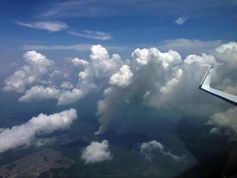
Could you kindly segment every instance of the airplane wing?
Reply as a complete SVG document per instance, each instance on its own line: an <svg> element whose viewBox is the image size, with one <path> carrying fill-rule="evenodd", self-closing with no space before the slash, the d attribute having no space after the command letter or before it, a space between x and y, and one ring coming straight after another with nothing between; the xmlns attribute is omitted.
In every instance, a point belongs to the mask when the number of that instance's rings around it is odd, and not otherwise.
<svg viewBox="0 0 237 178"><path fill-rule="evenodd" d="M213 73L214 68L215 67L211 66L204 77L199 87L199 89L204 90L204 91L217 97L234 105L237 106L237 96L232 95L219 90L215 89L210 86L212 73Z"/></svg>

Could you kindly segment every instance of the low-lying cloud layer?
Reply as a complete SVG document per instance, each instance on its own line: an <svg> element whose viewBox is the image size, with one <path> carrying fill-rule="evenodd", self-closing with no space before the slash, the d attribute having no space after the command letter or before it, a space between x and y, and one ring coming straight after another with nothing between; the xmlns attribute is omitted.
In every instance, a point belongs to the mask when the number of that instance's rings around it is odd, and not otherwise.
<svg viewBox="0 0 237 178"><path fill-rule="evenodd" d="M75 109L70 109L61 112L49 115L42 114L42 113L35 117L34 117L27 122L21 125L15 126L11 128L1 128L0 131L0 153L20 146L24 146L29 145L31 144L33 140L37 138L37 136L40 136L51 133L57 130L63 130L69 128L72 123L77 117L77 113Z"/></svg>
<svg viewBox="0 0 237 178"><path fill-rule="evenodd" d="M104 161L113 159L111 153L109 149L109 142L107 140L103 140L101 143L99 142L92 141L87 147L82 150L81 158L86 164L91 163L95 163Z"/></svg>
<svg viewBox="0 0 237 178"><path fill-rule="evenodd" d="M221 122L216 122L216 117L220 118L220 115L213 115L218 112L225 112L223 108L229 108L231 106L222 101L212 97L198 89L199 84L205 73L208 65L214 65L218 63L224 63L223 68L217 68L212 83L214 87L232 93L237 93L236 80L237 77L236 70L237 43L233 42L220 45L209 54L204 53L200 55L191 54L183 58L178 51L170 50L166 52L162 52L157 48L153 48L135 49L131 55L131 59L124 59L117 54L109 54L106 48L100 45L92 45L89 59L74 58L63 67L58 66L57 63L34 51L29 51L24 55L26 64L18 69L13 75L6 79L4 90L9 91L15 90L24 94L18 101L27 102L46 99L56 99L58 105L64 105L78 102L80 99L92 92L102 93L102 99L98 101L97 114L100 124L97 134L105 132L114 122L137 122L142 119L144 119L142 114L149 108L154 111L152 116L157 120L174 121L180 118L211 118L211 120L219 125ZM54 77L60 75L66 77ZM228 113L226 117L232 117ZM72 80L75 75L76 79ZM136 107L136 112L133 111Z"/></svg>

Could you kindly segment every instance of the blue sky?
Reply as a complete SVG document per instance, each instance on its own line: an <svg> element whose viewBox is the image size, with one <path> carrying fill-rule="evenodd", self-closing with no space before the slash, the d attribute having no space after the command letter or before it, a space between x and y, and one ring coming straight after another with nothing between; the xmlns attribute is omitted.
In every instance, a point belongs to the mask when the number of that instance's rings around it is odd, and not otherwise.
<svg viewBox="0 0 237 178"><path fill-rule="evenodd" d="M1 61L8 61L14 59L19 58L24 50L31 49L42 50L50 53L60 46L64 54L76 55L79 52L72 49L76 45L82 55L91 44L101 44L112 50L129 55L134 48L143 47L160 46L166 42L179 39L196 40L207 42L220 40L223 41L236 41L237 37L236 33L237 29L237 0L183 0L179 1L171 0L129 0L114 1L102 0L98 1L94 0L75 0L67 1L37 0L33 1L25 0L20 1L14 0L2 0L0 3L0 16L2 27L0 30L0 46L2 50ZM38 23L58 23L65 26L55 31L51 29L40 29L41 24L37 27L34 26ZM59 49L54 55L60 54Z"/></svg>

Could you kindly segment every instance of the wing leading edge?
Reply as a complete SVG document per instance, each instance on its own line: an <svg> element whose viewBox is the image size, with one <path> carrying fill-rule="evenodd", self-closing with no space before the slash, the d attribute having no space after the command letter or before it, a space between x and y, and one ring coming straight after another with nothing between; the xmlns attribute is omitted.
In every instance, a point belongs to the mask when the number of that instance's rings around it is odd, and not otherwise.
<svg viewBox="0 0 237 178"><path fill-rule="evenodd" d="M212 73L213 73L214 68L212 65L208 70L201 83L199 87L201 90L205 90L204 91L217 97L234 105L237 106L237 96L232 95L221 91L213 88L210 86Z"/></svg>

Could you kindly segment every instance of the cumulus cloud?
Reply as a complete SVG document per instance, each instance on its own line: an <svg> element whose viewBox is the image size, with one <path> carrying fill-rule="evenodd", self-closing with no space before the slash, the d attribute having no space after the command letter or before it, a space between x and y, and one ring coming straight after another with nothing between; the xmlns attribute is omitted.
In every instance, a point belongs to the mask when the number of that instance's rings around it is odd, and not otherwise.
<svg viewBox="0 0 237 178"><path fill-rule="evenodd" d="M70 78L65 78L56 82L54 78L46 76L54 65L53 61L49 60L44 56L34 51L26 52L32 55L25 55L27 64L22 67L5 81L5 90L15 90L19 92L25 92L19 101L31 101L45 99L56 99L59 105L68 104L77 102L82 98L91 92L95 91L104 96L97 104L97 116L99 117L100 127L97 133L101 133L106 131L107 127L116 122L132 122L133 118L136 123L143 119L146 108L152 109L152 116L157 120L174 121L185 117L196 118L200 117L204 118L208 118L213 114L217 112L224 112L224 108L228 108L228 104L204 93L197 88L207 69L206 65L214 65L221 62L225 64L223 68L218 68L213 78L213 86L224 91L229 91L236 94L236 67L237 43L232 42L221 45L208 54L204 53L199 55L195 54L191 54L183 58L178 51L170 50L163 52L157 48L152 48L136 49L132 52L131 59L124 60L117 54L110 54L106 48L100 45L93 45L88 59L75 58L68 63L74 73L76 80L70 80ZM64 73L65 67L58 67L51 73ZM72 65L78 65L82 67L73 68ZM134 113L134 108L139 108L139 111ZM46 78L44 82L41 81Z"/></svg>
<svg viewBox="0 0 237 178"><path fill-rule="evenodd" d="M7 151L7 150L16 148L16 147L29 145L31 144L33 140L37 138L37 136L48 134L53 132L57 130L63 130L69 128L72 123L77 117L77 113L75 109L70 109L61 112L49 115L42 114L42 113L35 117L34 117L27 122L21 125L14 126L11 128L2 128L0 134L0 152L2 152Z"/></svg>
<svg viewBox="0 0 237 178"><path fill-rule="evenodd" d="M91 89L89 88L85 89L85 90L86 91L75 88L71 89L73 90L69 90L61 92L61 93L58 99L58 105L64 105L68 104L75 103L85 95L87 94L87 90Z"/></svg>
<svg viewBox="0 0 237 178"><path fill-rule="evenodd" d="M25 91L24 95L18 100L22 102L27 102L48 99L56 99L58 105L64 105L74 103L78 101L89 93L97 88L102 88L108 85L108 81L112 74L118 71L124 63L119 55L117 54L110 55L106 48L100 45L92 45L91 50L90 59L86 60L78 58L73 58L70 63L78 67L78 80L74 80L74 84L66 80L61 81L60 77L55 79L55 74L59 75L64 74L64 68L60 67L56 67L51 74L47 77L45 77L46 81L42 81L40 77L37 78L37 85L30 87L34 83L33 81L27 85L23 82L22 87L21 93ZM129 82L131 76L131 72L127 71L128 72L123 74L128 75L123 77L123 85L125 85L125 82ZM10 84L15 85L15 83L11 82L8 78L5 83L6 83L5 90L11 86ZM122 67L122 72L123 71L130 68L128 66L123 69ZM29 86L27 90L25 92L26 86ZM21 80L17 81L21 83ZM47 84L49 86L43 86ZM59 85L60 81L62 83Z"/></svg>
<svg viewBox="0 0 237 178"><path fill-rule="evenodd" d="M71 61L73 65L78 66L84 66L89 64L90 63L85 60L77 58L73 58Z"/></svg>
<svg viewBox="0 0 237 178"><path fill-rule="evenodd" d="M132 54L133 60L132 58L131 70L133 74L133 80L129 80L129 85L124 85L121 89L118 87L113 87L106 91L104 100L98 101L98 114L100 117L100 121L101 125L98 133L105 131L112 118L114 119L118 118L117 114L123 111L119 111L123 106L125 101L138 101L142 106L144 102L148 105L152 105L158 108L160 104L161 105L165 105L166 95L170 95L173 91L174 85L177 85L181 79L181 76L183 76L183 69L179 69L176 65L182 61L180 56L177 52L173 51L168 51L167 53L163 53L156 48L152 48L150 49L136 49ZM135 104L139 104L139 103L132 103ZM152 99L154 96L154 100Z"/></svg>
<svg viewBox="0 0 237 178"><path fill-rule="evenodd" d="M154 152L154 151L159 150L159 152L163 155L168 157L174 160L175 161L183 161L185 157L183 156L179 156L175 155L168 151L166 151L164 146L159 142L155 140L147 142L145 142L140 145L140 153L143 157L149 161L151 161L155 153Z"/></svg>
<svg viewBox="0 0 237 178"><path fill-rule="evenodd" d="M84 90L82 89L72 88L73 86L68 83L65 83L65 82L61 84L61 88L56 88L52 86L47 87L41 86L36 85L26 91L23 96L22 95L19 99L20 102L25 102L40 101L48 99L56 99L57 101L57 105L64 105L74 103L78 101L81 98L88 92L85 91L90 89L88 88Z"/></svg>
<svg viewBox="0 0 237 178"><path fill-rule="evenodd" d="M91 59L96 60L104 60L109 58L109 55L107 49L100 45L93 45L91 49Z"/></svg>
<svg viewBox="0 0 237 178"><path fill-rule="evenodd" d="M73 89L74 87L74 85L70 82L63 81L60 87L63 89Z"/></svg>
<svg viewBox="0 0 237 178"><path fill-rule="evenodd" d="M37 86L34 86L28 90L27 90L23 96L19 98L19 101L23 102L35 100L53 99L58 98L60 95L60 90L55 88L50 87L46 87L35 85Z"/></svg>
<svg viewBox="0 0 237 178"><path fill-rule="evenodd" d="M184 25L184 24L188 19L188 17L180 17L176 19L175 22L177 25Z"/></svg>
<svg viewBox="0 0 237 178"><path fill-rule="evenodd" d="M41 21L37 22L28 23L22 22L17 22L17 24L25 27L36 29L42 30L46 30L52 32L56 32L64 30L68 28L69 28L68 25L63 22L59 22L47 21Z"/></svg>
<svg viewBox="0 0 237 178"><path fill-rule="evenodd" d="M131 82L131 81L133 74L131 71L129 66L128 65L124 65L118 70L120 71L116 73L111 76L109 82L111 85L120 86L118 87L123 87L128 86Z"/></svg>
<svg viewBox="0 0 237 178"><path fill-rule="evenodd" d="M164 84L166 85L160 88L161 93L167 93L171 91L169 90L172 90L175 86L176 85L180 82L179 81L183 74L183 70L182 69L178 69L174 77L168 81L166 82L168 83Z"/></svg>
<svg viewBox="0 0 237 178"><path fill-rule="evenodd" d="M101 143L99 142L92 141L87 147L82 150L81 159L87 164L92 163L103 162L101 161L111 160L112 158L111 151L110 153L109 146L109 142L107 140L103 140Z"/></svg>
<svg viewBox="0 0 237 178"><path fill-rule="evenodd" d="M163 68L167 68L171 65L177 64L177 63L181 62L181 57L179 53L175 51L171 50L165 53L162 53L159 49L155 48L151 48L149 49L143 48L145 49L136 49L132 54L132 56L136 64L138 64L137 67L142 67L150 63L155 62L158 64L160 64Z"/></svg>
<svg viewBox="0 0 237 178"><path fill-rule="evenodd" d="M83 72L85 72L89 74L88 77L91 77L95 79L102 79L106 81L110 76L122 66L123 62L118 54L114 54L110 57L109 53L108 53L107 49L100 45L93 45L91 48L90 63L91 64L87 66Z"/></svg>
<svg viewBox="0 0 237 178"><path fill-rule="evenodd" d="M166 118L166 121L173 120L172 122L179 118L188 117L196 118L201 117L207 118L211 115L219 111L223 111L223 105L229 105L224 102L219 100L204 93L197 89L207 69L206 65L214 65L220 62L226 63L223 71L218 70L213 78L213 84L224 91L236 89L236 75L234 75L236 68L234 64L236 54L235 47L237 43L228 43L220 46L211 54L206 54L196 55L192 54L183 59L177 51L171 50L167 52L161 52L158 48L142 49L136 49L132 54L132 59L128 64L133 75L131 82L129 85L122 87L115 86L106 88L104 91L104 99L98 101L97 112L101 124L97 134L104 132L110 124L121 120L121 122L130 121L134 118L134 122L137 122L136 118L140 118L146 107L153 108L156 114L153 114L156 120ZM134 113L133 107L137 108L140 107L141 112ZM221 56L229 53L229 58L221 58ZM122 113L126 113L126 115L120 114ZM173 112L166 112L167 110Z"/></svg>
<svg viewBox="0 0 237 178"><path fill-rule="evenodd" d="M209 126L210 125L215 127L211 129L210 132L211 133L215 132L215 133L219 131L217 130L227 130L226 134L227 132L228 134L228 130L235 133L236 136L237 132L237 108L231 108L224 112L222 112L216 113L212 115L211 116L208 122Z"/></svg>
<svg viewBox="0 0 237 178"><path fill-rule="evenodd" d="M237 43L235 42L230 42L225 44L218 46L220 47L217 47L215 51L216 51L216 58L222 62L226 65L228 65L228 67L232 69L235 68L236 68L237 64L236 56L237 52Z"/></svg>
<svg viewBox="0 0 237 178"><path fill-rule="evenodd" d="M5 80L5 85L4 90L9 91L11 91L24 92L27 86L29 86L38 81L42 79L47 73L51 71L54 65L54 61L48 59L43 55L35 51L29 51L24 54L24 58L26 63L27 64L23 66L12 75Z"/></svg>
<svg viewBox="0 0 237 178"><path fill-rule="evenodd" d="M81 61L77 60L73 62L77 62L85 64L83 70L80 70L78 74L78 82L76 88L70 91L63 92L63 93L59 99L59 104L65 104L77 102L78 100L97 88L103 88L103 85L107 85L110 76L116 71L120 68L123 63L123 62L118 54L113 54L111 58L107 50L107 49L100 45L92 45L91 50L90 58L87 62L80 60Z"/></svg>
<svg viewBox="0 0 237 178"><path fill-rule="evenodd" d="M77 32L72 30L67 33L80 37L88 38L89 39L104 40L108 40L112 39L111 35L107 33L98 31L91 31L87 30L82 32Z"/></svg>
<svg viewBox="0 0 237 178"><path fill-rule="evenodd" d="M198 56L200 55L191 55L187 56L184 62L186 64L191 64L198 63L202 65L202 64L207 65L205 64L214 65L217 63L215 57L211 55L203 54L202 55Z"/></svg>

